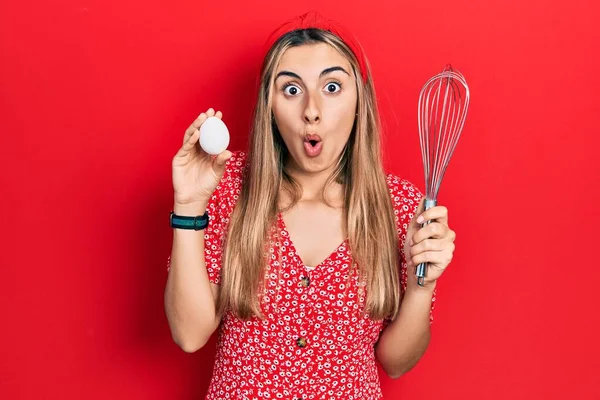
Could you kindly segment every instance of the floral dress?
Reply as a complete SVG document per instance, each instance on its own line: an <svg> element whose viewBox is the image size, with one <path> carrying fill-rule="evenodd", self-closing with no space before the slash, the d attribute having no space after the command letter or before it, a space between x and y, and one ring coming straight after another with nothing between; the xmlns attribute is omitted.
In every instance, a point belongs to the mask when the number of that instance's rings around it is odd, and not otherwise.
<svg viewBox="0 0 600 400"><path fill-rule="evenodd" d="M217 350L212 377L205 400L242 399L328 399L369 400L382 398L374 347L381 333L391 319L375 320L360 314L366 299L364 284L352 273L353 279L348 280L351 252L346 239L318 266L305 266L298 255L282 217L279 213L277 219L276 235L270 242L270 253L280 255L272 257L266 273L271 274L261 306L265 320L255 317L246 321L238 319L229 311L223 316L218 332ZM238 150L228 161L224 175L212 196L208 209L210 221L205 231L205 261L211 283L220 284L221 239L241 189L246 154ZM407 228L422 196L417 187L405 180L388 173L387 182L395 213L399 242L399 250L403 248ZM401 250L401 286L405 291L407 283L407 267ZM433 323L434 293L429 322Z"/></svg>

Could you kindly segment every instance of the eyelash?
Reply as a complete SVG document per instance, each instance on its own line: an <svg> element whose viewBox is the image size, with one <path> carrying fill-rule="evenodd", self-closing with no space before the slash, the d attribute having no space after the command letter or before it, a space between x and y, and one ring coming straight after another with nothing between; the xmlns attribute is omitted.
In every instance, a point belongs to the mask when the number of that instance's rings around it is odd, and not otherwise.
<svg viewBox="0 0 600 400"><path fill-rule="evenodd" d="M341 82L334 80L329 82L328 82L326 86L330 85L331 84L337 84L339 87L341 89L335 92L328 92L331 94L335 94L342 90L342 86ZM282 90L284 93L285 95L285 92L288 87L294 86L298 87L297 86L295 83L289 82L283 86ZM292 97L295 95L291 95Z"/></svg>

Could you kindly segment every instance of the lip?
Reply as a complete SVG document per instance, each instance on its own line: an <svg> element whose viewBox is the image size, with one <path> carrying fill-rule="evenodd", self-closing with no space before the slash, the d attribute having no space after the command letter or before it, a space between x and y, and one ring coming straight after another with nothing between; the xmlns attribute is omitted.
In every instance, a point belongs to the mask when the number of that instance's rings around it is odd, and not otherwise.
<svg viewBox="0 0 600 400"><path fill-rule="evenodd" d="M319 140L314 147L309 141L306 141L302 144L304 144L304 149L307 156L312 158L315 157L319 156L321 154L322 150L323 143Z"/></svg>
<svg viewBox="0 0 600 400"><path fill-rule="evenodd" d="M313 141L321 142L322 140L322 139L318 134L314 133L309 133L304 136L304 142L308 142Z"/></svg>
<svg viewBox="0 0 600 400"><path fill-rule="evenodd" d="M315 132L310 132L305 134L303 141L304 149L307 156L311 158L319 156L322 152L323 144L322 138Z"/></svg>

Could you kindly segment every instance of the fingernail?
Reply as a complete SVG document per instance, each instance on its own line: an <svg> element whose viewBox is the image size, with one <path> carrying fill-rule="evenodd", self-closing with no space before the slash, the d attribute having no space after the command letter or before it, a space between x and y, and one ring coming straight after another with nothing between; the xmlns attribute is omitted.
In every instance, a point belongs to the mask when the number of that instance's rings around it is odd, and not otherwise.
<svg viewBox="0 0 600 400"><path fill-rule="evenodd" d="M422 223L424 220L423 216L421 215L417 218L417 222L420 223Z"/></svg>

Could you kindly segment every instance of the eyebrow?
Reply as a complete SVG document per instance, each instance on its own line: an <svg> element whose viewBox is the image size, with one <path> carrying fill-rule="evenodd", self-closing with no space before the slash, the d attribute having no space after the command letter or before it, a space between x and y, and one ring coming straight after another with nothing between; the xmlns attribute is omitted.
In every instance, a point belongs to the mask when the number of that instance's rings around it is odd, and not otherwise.
<svg viewBox="0 0 600 400"><path fill-rule="evenodd" d="M341 71L347 74L348 75L350 75L345 69L340 66L335 66L324 69L321 73L320 72L319 78L323 78L322 77L335 71ZM284 70L278 73L275 79L276 80L281 76L286 76L294 78L299 80L303 80L300 76L293 72Z"/></svg>

